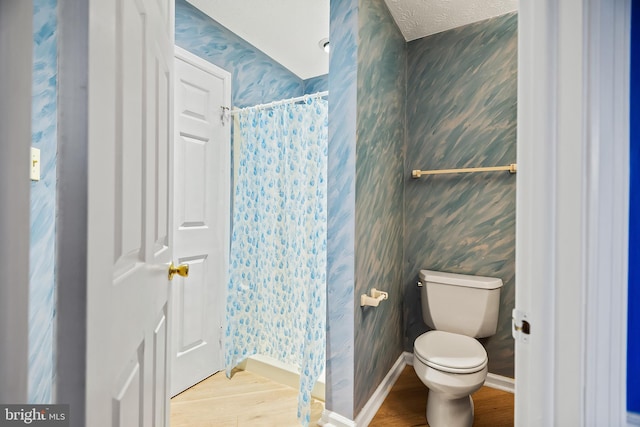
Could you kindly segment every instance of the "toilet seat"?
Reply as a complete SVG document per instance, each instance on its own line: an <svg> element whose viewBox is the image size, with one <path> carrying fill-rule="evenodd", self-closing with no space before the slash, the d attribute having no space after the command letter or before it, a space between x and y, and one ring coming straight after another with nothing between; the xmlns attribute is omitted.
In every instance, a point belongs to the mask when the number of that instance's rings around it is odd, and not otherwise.
<svg viewBox="0 0 640 427"><path fill-rule="evenodd" d="M481 370L487 365L488 361L486 350L476 339L463 335L447 332L434 330L426 333L418 337L414 344L414 353L415 357L428 366L440 371L452 373L464 374L477 372Z"/></svg>

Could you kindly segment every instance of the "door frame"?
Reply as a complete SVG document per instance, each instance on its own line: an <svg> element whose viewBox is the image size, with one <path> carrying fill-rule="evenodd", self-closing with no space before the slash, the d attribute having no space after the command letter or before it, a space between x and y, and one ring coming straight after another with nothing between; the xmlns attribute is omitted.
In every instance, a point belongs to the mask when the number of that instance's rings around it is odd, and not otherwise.
<svg viewBox="0 0 640 427"><path fill-rule="evenodd" d="M516 342L516 387L515 420L517 426L558 425L626 425L626 337L629 152L628 86L630 1L580 0L557 2L553 0L522 1L519 5L518 164L516 275L517 279L516 307L530 315L531 333L528 343Z"/></svg>
<svg viewBox="0 0 640 427"><path fill-rule="evenodd" d="M89 0L58 0L58 116L57 193L56 248L56 337L54 353L56 358L55 402L70 404L70 425L74 427L83 426L85 422L86 366L87 323L92 321L87 316L87 289L88 283L87 260L87 248L88 230L87 226L88 190L88 100L89 26Z"/></svg>
<svg viewBox="0 0 640 427"><path fill-rule="evenodd" d="M0 258L5 266L0 291L0 380L0 403L26 403L28 396L28 371L29 247L30 187L28 163L31 143L32 51L33 45L32 23L33 19L33 5L31 1L0 1L0 58L13 58L9 61L0 61L0 139L3 153L0 157L0 240Z"/></svg>

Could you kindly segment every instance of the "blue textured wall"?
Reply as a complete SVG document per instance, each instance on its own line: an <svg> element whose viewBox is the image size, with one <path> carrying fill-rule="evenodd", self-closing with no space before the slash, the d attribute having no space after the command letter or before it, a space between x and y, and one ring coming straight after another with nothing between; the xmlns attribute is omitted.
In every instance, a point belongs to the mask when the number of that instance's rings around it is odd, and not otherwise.
<svg viewBox="0 0 640 427"><path fill-rule="evenodd" d="M175 9L175 44L193 53L232 74L232 104L236 107L244 107L302 95L304 91L305 84L302 80L265 54L188 3L184 0L176 0Z"/></svg>
<svg viewBox="0 0 640 427"><path fill-rule="evenodd" d="M330 57L329 88L329 121L328 186L327 277L327 358L326 381L326 408L349 418L353 418L354 386L354 301L355 202L356 144L357 66L358 0L330 0L330 38L332 45Z"/></svg>
<svg viewBox="0 0 640 427"><path fill-rule="evenodd" d="M360 0L359 11L357 137L356 155L355 290L355 414L357 415L403 351L402 321L403 213L404 132L407 46L383 0ZM359 296L370 292L371 287L389 292L389 299L375 308L359 306Z"/></svg>
<svg viewBox="0 0 640 427"><path fill-rule="evenodd" d="M431 169L507 165L516 161L517 55L517 15L513 13L431 36L409 43L408 82L406 176L414 169ZM489 356L489 372L512 377L514 369L510 319L515 300L515 177L506 172L433 176L414 180L406 178L405 265L405 349L411 350L416 337L427 329L422 320L419 295L416 285L418 271L423 268L459 273L499 277L504 281L497 334L483 341Z"/></svg>
<svg viewBox="0 0 640 427"><path fill-rule="evenodd" d="M41 150L41 180L31 184L31 207L29 329L29 381L28 398L31 403L44 404L52 402L52 393L54 376L55 264L56 167L57 129L57 0L35 0L34 5L34 50L32 114L32 145Z"/></svg>
<svg viewBox="0 0 640 427"><path fill-rule="evenodd" d="M630 106L630 183L629 264L628 317L627 377L627 409L631 412L640 413L640 222L634 219L640 218L640 59L640 9L638 2L634 2L632 9L631 38Z"/></svg>
<svg viewBox="0 0 640 427"><path fill-rule="evenodd" d="M328 74L323 75L308 79L304 81L304 94L311 94L326 91L330 88L328 87L329 81Z"/></svg>

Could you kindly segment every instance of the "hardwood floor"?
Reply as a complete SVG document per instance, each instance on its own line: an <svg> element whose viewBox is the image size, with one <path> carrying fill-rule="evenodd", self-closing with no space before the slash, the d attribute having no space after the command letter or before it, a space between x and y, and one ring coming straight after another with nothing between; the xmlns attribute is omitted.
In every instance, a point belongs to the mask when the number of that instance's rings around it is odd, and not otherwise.
<svg viewBox="0 0 640 427"><path fill-rule="evenodd" d="M300 425L297 419L297 389L283 385L247 371L235 370L231 379L227 379L224 372L219 372L171 399L171 408L170 427L239 427L250 426L265 427L288 426L295 427ZM312 399L311 426L315 426L321 415L324 405L322 401Z"/></svg>
<svg viewBox="0 0 640 427"><path fill-rule="evenodd" d="M246 426L267 427L299 427L296 416L297 400L297 390L252 373L245 371L236 370L231 380L227 379L223 372L218 373L171 399L171 427L242 427ZM381 407L369 425L373 427L422 427L428 426L425 415L428 390L417 377L412 367L407 365ZM474 427L513 427L513 394L485 387L473 395L475 410ZM321 415L324 405L321 401L314 399L312 405L312 413L310 426L315 426Z"/></svg>
<svg viewBox="0 0 640 427"><path fill-rule="evenodd" d="M416 375L412 366L407 366L402 373L370 424L371 427L420 427L429 426L426 422L426 409L428 390ZM514 425L514 417L513 413L514 397L512 393L505 392L487 387L482 387L479 391L473 394L474 405L475 409L474 427L508 427Z"/></svg>

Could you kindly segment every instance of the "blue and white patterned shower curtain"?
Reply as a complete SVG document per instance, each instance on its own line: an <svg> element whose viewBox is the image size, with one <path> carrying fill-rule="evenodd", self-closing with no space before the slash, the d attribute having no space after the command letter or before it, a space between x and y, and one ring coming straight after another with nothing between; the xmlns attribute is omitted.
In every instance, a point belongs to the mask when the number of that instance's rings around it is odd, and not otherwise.
<svg viewBox="0 0 640 427"><path fill-rule="evenodd" d="M236 365L251 355L264 354L300 368L300 392L298 402L298 418L304 426L309 424L311 391L325 364L326 285L326 236L327 226L326 193L328 108L326 100L310 97L302 104L281 104L268 109L245 109L238 113L241 142L235 149L236 162L232 236L226 326L225 358L227 377Z"/></svg>

